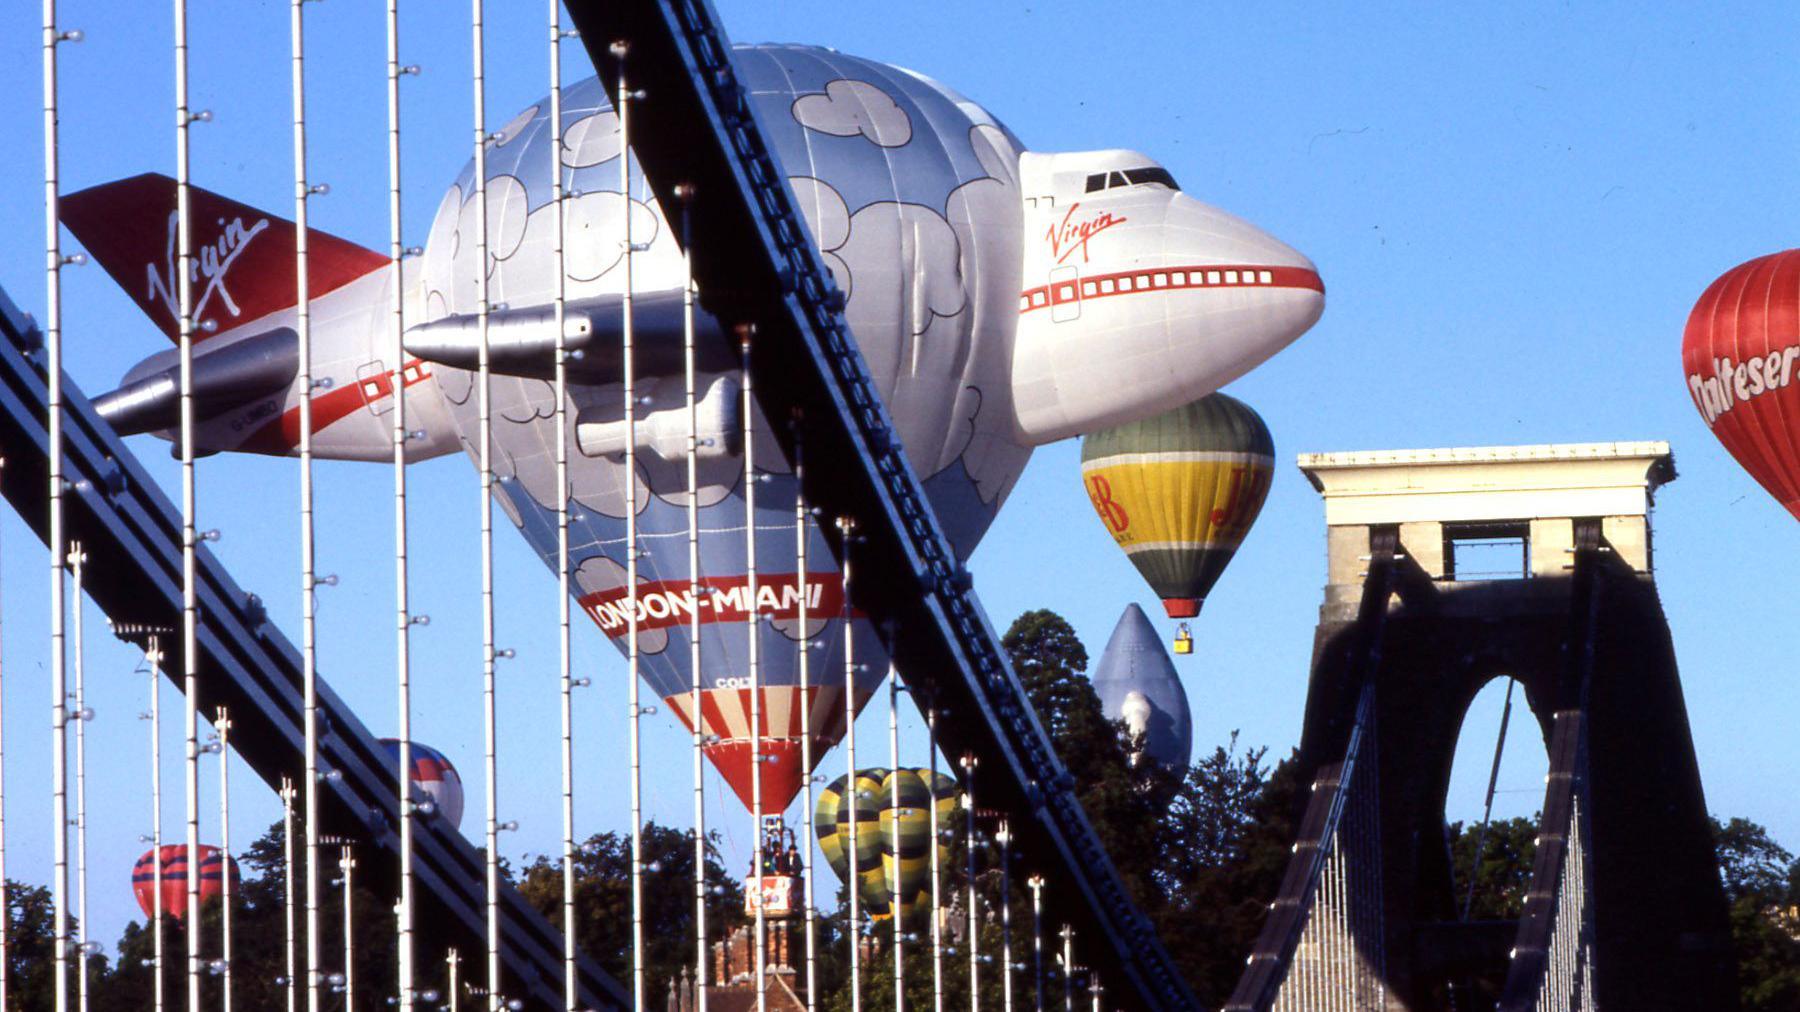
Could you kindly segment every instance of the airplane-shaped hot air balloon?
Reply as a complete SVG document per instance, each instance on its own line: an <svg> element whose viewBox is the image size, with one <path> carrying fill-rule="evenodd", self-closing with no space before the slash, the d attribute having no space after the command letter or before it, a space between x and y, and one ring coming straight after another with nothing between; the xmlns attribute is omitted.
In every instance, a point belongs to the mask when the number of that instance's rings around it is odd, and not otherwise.
<svg viewBox="0 0 1800 1012"><path fill-rule="evenodd" d="M1273 442L1265 423L1246 403L1216 392L1184 406L1088 435L1082 441L1082 476L1092 504L1107 529L1161 600L1170 619L1193 619L1261 511L1273 478ZM1192 639L1187 623L1181 622L1175 642L1176 653L1192 653Z"/></svg>
<svg viewBox="0 0 1800 1012"><path fill-rule="evenodd" d="M443 196L421 256L398 271L387 257L315 231L310 239L313 376L314 451L321 457L389 461L394 396L406 396L411 461L475 446L478 278L488 277L495 500L554 571L558 563L553 368L553 170L567 191L566 291L574 362L569 400L574 583L581 607L622 649L629 620L623 518L634 501L641 549L636 604L641 676L686 725L701 724L709 757L747 805L757 775L766 811L783 810L801 786L800 741L810 735L819 758L879 685L869 677L846 699L840 665L812 665L810 724L802 725L796 660L802 636L834 657L848 632L872 672L886 667L880 640L865 619L844 620L841 584L823 535L807 529L811 573L795 573L794 478L766 417L752 417L754 459L767 482L756 496L762 697L760 726L750 726L744 488L738 360L717 318L700 313L700 595L689 597L680 249L669 211L651 200L641 177L619 193L620 131L604 85L592 78L563 92L560 152L552 149L547 100L529 106L494 133L485 156L488 244L482 261L472 163ZM963 558L980 540L1036 445L1169 410L1246 372L1306 332L1323 309L1323 283L1307 258L1248 223L1189 197L1152 158L1129 150L1032 153L992 115L951 89L908 71L816 47L737 47L733 61L820 252L846 298L846 317L939 520ZM293 454L299 435L292 224L212 193L192 192L197 320L194 367L200 450ZM173 183L143 175L67 196L63 221L166 333L175 334ZM178 406L174 350L144 360L95 405L120 431L171 434ZM625 223L633 236L638 414L636 472L627 474L619 349ZM702 621L703 693L698 714L690 703L689 620ZM392 362L390 297L401 285L408 356ZM752 771L752 737L767 762Z"/></svg>

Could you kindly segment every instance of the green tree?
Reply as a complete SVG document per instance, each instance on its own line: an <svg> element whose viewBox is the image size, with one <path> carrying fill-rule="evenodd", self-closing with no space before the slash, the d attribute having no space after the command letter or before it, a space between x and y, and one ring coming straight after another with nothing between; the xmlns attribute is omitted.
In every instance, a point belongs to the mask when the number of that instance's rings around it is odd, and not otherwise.
<svg viewBox="0 0 1800 1012"><path fill-rule="evenodd" d="M7 879L6 886L8 927L7 941L8 1009L33 1010L55 1007L55 940L52 896L47 888ZM106 960L101 957L90 963L90 980L105 976ZM76 994L75 963L72 957L68 964L68 994ZM78 921L71 915L67 920L70 940L78 937Z"/></svg>
<svg viewBox="0 0 1800 1012"><path fill-rule="evenodd" d="M1730 907L1730 923L1738 961L1740 1002L1744 1012L1789 1012L1800 1007L1800 861L1771 838L1765 828L1740 816L1723 823L1711 820L1723 884Z"/></svg>
<svg viewBox="0 0 1800 1012"><path fill-rule="evenodd" d="M1004 1006L1003 959L1010 936L1014 1008L1032 1009L1034 980L1030 897L1021 875L1011 876L1008 898L1011 917L1010 932L1005 925L1000 901L1003 879L996 860L983 868L983 860L994 855L990 843L978 843L976 956L980 961L977 983L981 1009L998 1009ZM970 956L965 882L960 872L947 873L945 906L941 910L943 946L942 967L943 1008L962 1009L970 1006ZM893 929L891 920L863 926L860 998L863 1008L883 1009L894 1008ZM935 984L929 913L922 911L904 925L905 1008L919 1010L933 1009ZM846 966L840 959L829 974L821 973L820 1007L826 1012L849 1012L853 1007ZM1045 925L1046 1008L1060 1008L1063 981L1054 954L1060 950L1051 925ZM834 955L847 951L841 934L846 912L841 907L829 920L838 942L832 948ZM960 870L963 858L959 856L946 867ZM1084 992L1079 1007L1086 1008Z"/></svg>
<svg viewBox="0 0 1800 1012"><path fill-rule="evenodd" d="M1721 877L1728 901L1734 904L1744 898L1756 898L1771 902L1780 901L1790 890L1789 878L1796 868L1794 855L1774 841L1763 826L1741 817L1735 817L1724 823L1710 819L1719 860Z"/></svg>
<svg viewBox="0 0 1800 1012"><path fill-rule="evenodd" d="M1153 763L1131 764L1132 744L1122 721L1108 721L1086 672L1088 652L1067 622L1052 611L1036 610L1019 616L1002 641L1048 735L1071 775L1079 800L1130 894L1154 924L1204 1006L1221 1006L1229 996L1284 873L1305 794L1293 759L1271 769L1264 764L1266 749L1238 750L1236 738L1185 770L1170 770Z"/></svg>
<svg viewBox="0 0 1800 1012"><path fill-rule="evenodd" d="M243 879L232 891L233 942L230 967L234 1008L277 1009L285 1006L286 947L285 880L282 827L278 821L240 853L239 866ZM389 1009L388 998L397 992L397 960L392 902L357 884L352 893L355 964L356 1011ZM118 966L96 987L93 1007L104 1012L145 1009L154 984L154 935L148 923L131 922L118 941ZM344 972L343 921L338 847L328 846L321 853L321 971L329 977ZM163 926L165 1005L180 1008L186 1001L186 932L179 918L165 915ZM203 908L200 935L203 959L209 963L223 955L223 904L215 899ZM222 1001L222 979L213 971L202 977L202 1007L219 1007ZM296 911L298 977L305 981L304 914ZM296 868L296 903L305 902L304 866ZM343 1009L342 997L333 992L326 1008ZM433 965L421 952L421 966Z"/></svg>
<svg viewBox="0 0 1800 1012"><path fill-rule="evenodd" d="M1540 818L1519 817L1490 822L1486 835L1481 840L1480 864L1476 867L1475 845L1481 835L1479 825L1466 827L1460 822L1452 823L1446 828L1458 913L1467 894L1470 872L1474 869L1475 889L1468 917L1472 920L1515 920L1521 916L1531 879Z"/></svg>
<svg viewBox="0 0 1800 1012"><path fill-rule="evenodd" d="M693 963L695 928L694 873L695 848L691 831L652 824L645 825L642 836L646 976L651 994L661 994L667 982ZM581 948L616 979L629 986L632 948L631 841L628 833L606 832L594 835L577 848L575 862L576 939ZM742 884L719 862L716 835L708 840L705 875L711 891L707 906L708 937L716 942L744 921ZM544 855L527 864L519 888L525 899L560 929L562 921L563 879L561 855Z"/></svg>
<svg viewBox="0 0 1800 1012"><path fill-rule="evenodd" d="M1235 732L1228 743L1192 766L1170 806L1160 833L1157 876L1163 897L1149 912L1164 942L1204 1007L1220 1007L1230 997L1285 872L1298 823L1297 805L1303 801L1296 761L1291 757L1272 769L1265 764L1266 749L1238 750Z"/></svg>
<svg viewBox="0 0 1800 1012"><path fill-rule="evenodd" d="M1131 764L1131 746L1122 721L1108 720L1090 681L1085 676L1089 654L1065 619L1046 609L1021 614L1001 640L1036 711L1068 773L1090 823L1134 897L1146 907L1158 892L1154 879L1157 848L1146 845L1159 828L1164 804L1180 778L1153 763Z"/></svg>
<svg viewBox="0 0 1800 1012"><path fill-rule="evenodd" d="M1032 611L1015 620L1003 640L1040 720L1062 760L1088 817L1136 897L1154 892L1155 856L1143 852L1143 831L1156 823L1160 800L1180 778L1148 765L1134 770L1122 722L1108 721L1086 674L1087 650L1065 620L1050 611ZM1003 1002L1003 952L1010 933L1015 1008L1034 1005L1031 906L1025 871L1015 866L1010 877L1002 874L996 838L997 818L978 817L974 857L977 903L976 924L981 1008L1000 1008ZM944 882L942 988L946 1008L968 1008L970 983L967 899L968 842L960 812L949 830ZM864 924L859 992L864 1007L892 1008L895 988L892 923ZM904 926L905 1006L919 1010L934 1007L934 979L929 912ZM847 1012L852 1006L845 963L846 894L839 888L837 909L823 920L837 944L820 943L820 952L835 961L820 972L820 1006L827 1012ZM1045 924L1047 1007L1060 1007L1062 993L1055 925ZM977 772L974 789L979 814L981 775Z"/></svg>
<svg viewBox="0 0 1800 1012"><path fill-rule="evenodd" d="M1059 753L1068 754L1071 743L1089 747L1104 718L1097 696L1083 675L1090 659L1083 644L1067 621L1052 611L1040 609L1020 614L1002 638L1002 646L1008 652L1015 671L1027 691L1039 717Z"/></svg>

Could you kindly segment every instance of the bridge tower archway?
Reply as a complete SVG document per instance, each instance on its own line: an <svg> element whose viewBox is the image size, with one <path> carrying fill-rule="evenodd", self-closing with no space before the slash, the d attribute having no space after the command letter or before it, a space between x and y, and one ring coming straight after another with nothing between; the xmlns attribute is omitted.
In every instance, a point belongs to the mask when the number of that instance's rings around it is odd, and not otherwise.
<svg viewBox="0 0 1800 1012"><path fill-rule="evenodd" d="M1450 1008L1447 982L1475 974L1505 980L1502 1009L1550 1009L1544 994L1577 995L1579 1008L1730 1009L1736 1004L1726 912L1669 631L1653 584L1648 516L1653 491L1675 475L1666 444L1640 443L1304 455L1300 465L1325 498L1330 573L1317 630L1300 751L1302 773L1316 784L1303 825L1325 828L1317 840L1302 840L1276 909L1303 912L1329 903L1311 896L1322 876L1300 874L1304 853L1350 852L1333 827L1361 825L1348 808L1374 803L1379 857L1351 876L1376 885L1380 916L1363 918L1353 948L1380 972L1378 989L1360 983L1351 1007L1392 1012ZM1461 922L1443 830L1451 770L1468 709L1485 684L1512 676L1524 690L1515 725L1522 739L1534 721L1551 763L1531 892L1521 922ZM1307 966L1313 989L1336 985L1308 956L1304 913L1271 918L1231 1009L1280 1008L1288 966ZM1517 573L1458 572L1459 541L1468 536L1490 543L1498 536L1518 538ZM1365 802L1335 787L1350 756L1364 780Z"/></svg>

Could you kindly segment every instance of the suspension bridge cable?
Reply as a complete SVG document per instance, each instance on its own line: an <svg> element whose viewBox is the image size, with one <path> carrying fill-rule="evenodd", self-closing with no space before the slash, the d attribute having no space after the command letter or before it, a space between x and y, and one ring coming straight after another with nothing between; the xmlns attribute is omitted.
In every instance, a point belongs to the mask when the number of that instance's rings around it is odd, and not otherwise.
<svg viewBox="0 0 1800 1012"><path fill-rule="evenodd" d="M1045 883L1042 875L1034 874L1026 881L1032 893L1032 920L1034 967L1034 992L1035 1012L1044 1012L1044 965L1042 937L1042 913L1041 892Z"/></svg>
<svg viewBox="0 0 1800 1012"><path fill-rule="evenodd" d="M320 795L316 612L318 580L316 576L313 495L313 397L316 383L313 373L309 269L309 202L312 191L307 169L304 72L304 0L290 0L294 164L296 325L299 368L300 547L301 563L303 722L304 752L302 777L305 886L306 1001L308 1012L322 1012L319 906L319 849Z"/></svg>
<svg viewBox="0 0 1800 1012"><path fill-rule="evenodd" d="M620 60L616 104L620 136L620 193L624 210L623 237L622 358L625 435L624 466L628 495L625 544L627 598L629 750L629 801L632 821L630 845L631 945L633 1012L644 1012L646 1007L643 926L643 870L640 730L642 710L639 697L638 586L638 564L642 551L638 541L637 508L635 348L633 300L635 244L632 233L629 125L629 104L638 94L628 88L625 70L626 42L614 41L610 51Z"/></svg>
<svg viewBox="0 0 1800 1012"><path fill-rule="evenodd" d="M399 894L396 906L397 933L396 946L399 1009L412 1012L415 1000L414 903L414 819L418 813L412 798L411 688L410 683L410 634L414 619L410 612L409 547L406 463L409 434L406 409L407 355L404 346L405 316L405 256L402 208L400 80L403 76L417 72L418 67L400 65L398 0L386 0L386 71L390 297L389 354L393 363L392 443L395 557L397 757L395 769L399 816Z"/></svg>
<svg viewBox="0 0 1800 1012"><path fill-rule="evenodd" d="M762 891L762 877L764 873L763 780L764 757L761 746L765 729L762 722L762 693L760 664L761 614L757 599L759 592L756 544L755 488L759 480L754 463L754 409L751 350L755 329L753 324L745 324L739 330L742 361L742 413L745 497L747 607L746 624L750 697L752 832L756 897L754 922L756 1010L765 1012L767 985L767 926L765 897Z"/></svg>
<svg viewBox="0 0 1800 1012"><path fill-rule="evenodd" d="M163 1012L165 1000L165 963L163 923L164 905L164 873L161 828L161 763L160 700L162 655L159 635L150 635L146 653L150 668L150 704L151 772L152 782L151 801L153 818L151 835L153 898L152 920L154 973L153 978L153 1010Z"/></svg>
<svg viewBox="0 0 1800 1012"><path fill-rule="evenodd" d="M186 914L183 924L187 945L188 1012L199 1012L202 971L201 949L202 945L199 893L200 874L198 780L200 748L198 734L197 679L191 663L184 672L184 736L185 740L184 797L186 810L185 859ZM191 647L193 638L184 636Z"/></svg>
<svg viewBox="0 0 1800 1012"><path fill-rule="evenodd" d="M220 836L220 850L224 858L221 885L221 995L223 1012L232 1012L233 1002L232 960L233 956L230 821L229 762L229 735L231 724L227 709L222 706L217 708L214 722L219 758Z"/></svg>
<svg viewBox="0 0 1800 1012"><path fill-rule="evenodd" d="M943 834L951 832L939 825L937 722L937 711L934 704L926 709L927 740L929 768L929 821L931 837L930 851L931 899L931 936L933 979L933 1012L943 1012L944 992L942 933L943 929L941 888L941 850L944 840Z"/></svg>
<svg viewBox="0 0 1800 1012"><path fill-rule="evenodd" d="M192 257L190 127L197 115L189 113L187 0L175 0L177 139L177 234L176 264L178 276L179 430L182 485L182 624L183 716L185 737L186 879L185 929L187 956L188 1012L200 1012L201 938L198 857L198 641L195 414L193 356L195 334Z"/></svg>
<svg viewBox="0 0 1800 1012"><path fill-rule="evenodd" d="M1073 952L1073 939L1075 932L1073 928L1065 924L1060 933L1063 941L1062 972L1064 987L1064 1012L1073 1012L1073 985L1074 975Z"/></svg>
<svg viewBox="0 0 1800 1012"><path fill-rule="evenodd" d="M802 830L799 851L801 861L804 914L805 987L807 1012L816 1012L816 912L812 854L815 839L813 785L813 736L810 663L810 654L813 647L809 610L808 515L804 489L804 434L797 408L793 421L793 465L796 491L795 510L796 570L799 587L797 610L798 641L797 648L801 737L802 803Z"/></svg>
<svg viewBox="0 0 1800 1012"><path fill-rule="evenodd" d="M686 510L690 608L689 621L690 709L694 795L695 955L694 966L695 1010L705 1012L707 1005L707 922L706 897L707 842L704 803L704 745L707 738L702 706L702 626L698 604L701 592L698 459L699 437L697 386L697 337L695 313L695 288L692 271L691 188L685 184L677 188L682 224L684 367L686 408L688 419Z"/></svg>
<svg viewBox="0 0 1800 1012"><path fill-rule="evenodd" d="M5 857L6 845L4 791L4 729L3 706L0 706L0 912L10 911L6 876ZM9 968L11 954L9 928L10 916L0 916L0 1009L7 1008L9 989ZM4 675L0 674L0 689L3 689ZM4 467L4 457L0 457L0 472ZM0 690L0 700L3 700L4 692ZM1 673L4 665L0 664Z"/></svg>
<svg viewBox="0 0 1800 1012"><path fill-rule="evenodd" d="M965 753L961 759L961 766L965 773L964 792L966 852L966 873L967 877L969 981L971 1012L979 1012L979 949L977 913L977 892L975 850L976 844L974 778L978 760L972 753Z"/></svg>
<svg viewBox="0 0 1800 1012"><path fill-rule="evenodd" d="M74 684L75 754L76 814L74 823L76 832L77 962L77 1003L81 1012L87 1012L90 998L89 962L93 952L89 937L86 814L86 768L85 727L93 717L93 711L87 707L85 685L84 583L85 553L80 542L72 542L68 557L72 577Z"/></svg>
<svg viewBox="0 0 1800 1012"><path fill-rule="evenodd" d="M856 666L850 592L851 584L851 549L856 524L852 518L840 517L842 567L841 584L843 591L841 625L844 635L844 658L845 674L844 705L846 764L847 770L845 795L849 805L847 854L849 913L846 935L849 945L850 981L852 1012L861 1012L860 965L860 878L858 842L859 829L858 808L859 787L855 756Z"/></svg>
<svg viewBox="0 0 1800 1012"><path fill-rule="evenodd" d="M343 959L342 984L345 1009L355 1009L355 976L354 923L353 919L354 903L353 871L355 864L351 846L347 842L340 847L340 861L343 931Z"/></svg>
<svg viewBox="0 0 1800 1012"><path fill-rule="evenodd" d="M1005 1012L1013 1012L1013 993L1014 965L1012 956L1010 886L1011 836L1009 820L1002 819L996 834L1000 854L1001 874L1000 900L1001 908L1003 1008Z"/></svg>
<svg viewBox="0 0 1800 1012"><path fill-rule="evenodd" d="M490 137L486 129L485 82L484 0L471 0L474 178L477 220L478 438L481 587L485 824L486 987L489 1012L499 1012L501 984L499 900L496 686L495 614L492 497L493 493L489 259L490 233L486 151Z"/></svg>
<svg viewBox="0 0 1800 1012"><path fill-rule="evenodd" d="M67 698L65 640L65 589L62 367L61 270L64 265L60 244L59 130L57 52L60 41L55 0L43 0L44 155L47 300L45 330L47 365L48 540L50 561L51 743L53 870L51 889L53 903L54 997L56 1012L66 1012L68 1001L68 826L67 803Z"/></svg>
<svg viewBox="0 0 1800 1012"><path fill-rule="evenodd" d="M283 805L283 883L284 907L285 975L282 982L285 995L287 1012L297 1012L298 994L297 926L296 921L294 875L293 819L296 791L291 779L284 775L281 779L280 797Z"/></svg>
<svg viewBox="0 0 1800 1012"><path fill-rule="evenodd" d="M566 195L564 190L561 45L565 34L561 26L561 0L549 0L548 26L550 163L554 279L552 304L555 330L554 386L555 466L558 493L556 498L558 635L558 677L560 693L562 814L562 874L563 986L565 1012L577 1011L573 714L568 428L568 357L566 319Z"/></svg>
<svg viewBox="0 0 1800 1012"><path fill-rule="evenodd" d="M894 849L894 863L886 884L890 895L889 906L892 919L892 935L895 999L895 1012L904 1012L904 984L905 980L900 852L899 843L901 827L900 790L900 764L898 710L899 674L890 662L889 671L889 735L890 753L889 828L886 835Z"/></svg>

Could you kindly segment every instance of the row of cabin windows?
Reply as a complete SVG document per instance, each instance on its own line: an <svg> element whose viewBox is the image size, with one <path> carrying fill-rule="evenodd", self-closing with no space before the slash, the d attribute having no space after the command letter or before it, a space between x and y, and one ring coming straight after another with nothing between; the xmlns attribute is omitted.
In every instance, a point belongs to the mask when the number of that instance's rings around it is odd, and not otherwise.
<svg viewBox="0 0 1800 1012"><path fill-rule="evenodd" d="M1082 295L1088 297L1170 287L1189 287L1215 285L1241 285L1272 284L1272 271L1213 270L1158 272L1080 282ZM1047 289L1037 289L1022 297L1022 309L1039 308L1049 303L1050 297ZM1054 288L1057 303L1072 301L1076 298L1074 283L1058 283Z"/></svg>
<svg viewBox="0 0 1800 1012"><path fill-rule="evenodd" d="M1090 193L1130 185L1149 184L1165 186L1173 190L1181 189L1169 172L1162 167L1150 166L1146 167L1090 174L1086 181L1086 192Z"/></svg>
<svg viewBox="0 0 1800 1012"><path fill-rule="evenodd" d="M1100 295L1172 286L1177 287L1208 285L1270 284L1273 280L1272 271L1215 270L1203 272L1174 271L1123 277L1116 280L1109 278L1082 282L1083 296ZM1066 297L1073 297L1072 289ZM1066 290L1073 286L1063 285Z"/></svg>
<svg viewBox="0 0 1800 1012"><path fill-rule="evenodd" d="M363 392L366 399L378 399L386 395L382 379L372 379L363 381ZM405 368L403 372L403 386L409 386L420 381L426 375L416 363Z"/></svg>

